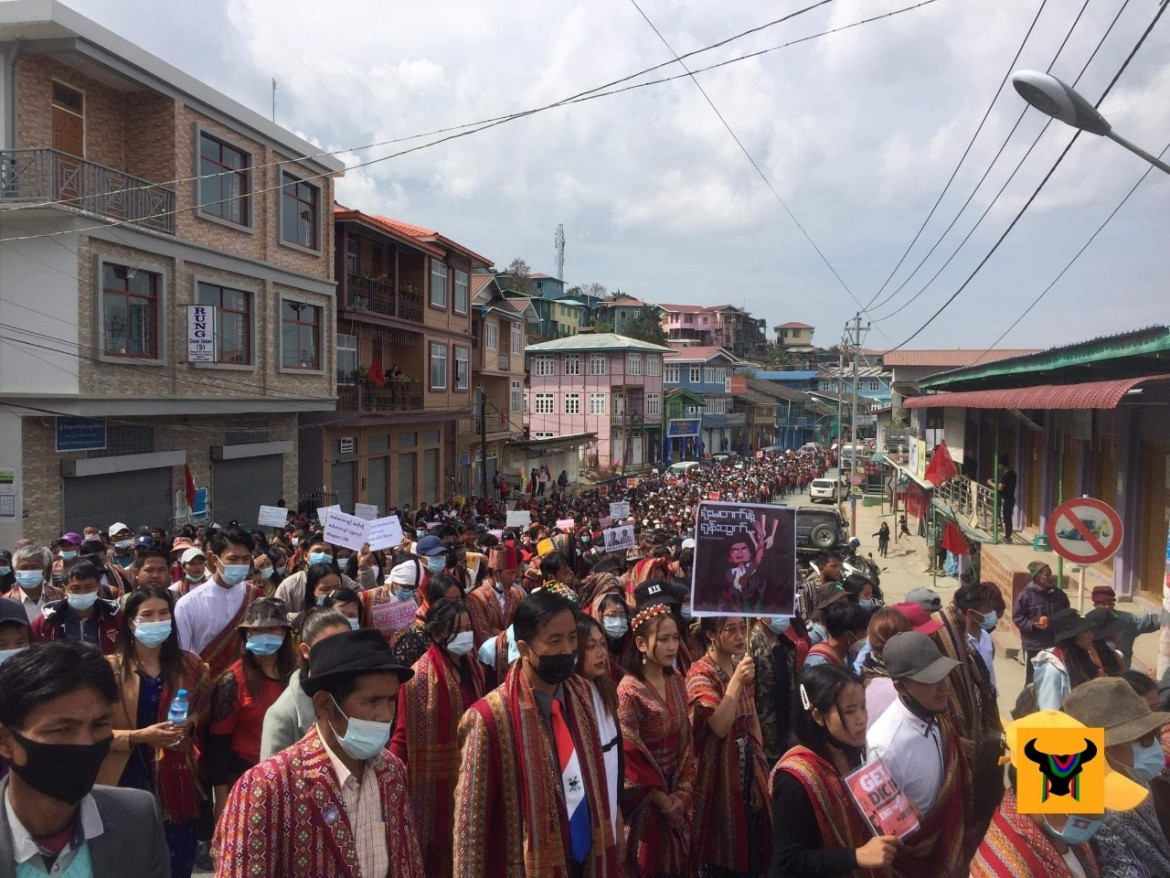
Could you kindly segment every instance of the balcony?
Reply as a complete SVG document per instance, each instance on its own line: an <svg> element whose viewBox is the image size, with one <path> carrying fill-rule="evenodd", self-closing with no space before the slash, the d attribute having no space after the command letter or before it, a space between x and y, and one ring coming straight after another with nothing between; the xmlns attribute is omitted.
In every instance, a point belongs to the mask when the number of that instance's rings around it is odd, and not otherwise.
<svg viewBox="0 0 1170 878"><path fill-rule="evenodd" d="M953 478L934 489L934 498L950 507L955 514L987 533L995 533L995 491L962 475Z"/></svg>
<svg viewBox="0 0 1170 878"><path fill-rule="evenodd" d="M337 387L338 397L338 410L346 412L371 413L413 411L421 410L423 406L423 393L421 388L416 385L406 387L390 385L379 387L372 385L343 385Z"/></svg>
<svg viewBox="0 0 1170 878"><path fill-rule="evenodd" d="M118 222L131 224L171 235L175 234L175 191L128 174L49 148L0 150L0 203L54 203Z"/></svg>
<svg viewBox="0 0 1170 878"><path fill-rule="evenodd" d="M396 289L387 278L353 273L347 275L347 288L345 304L348 309L364 311L421 323L423 318L422 295L410 288Z"/></svg>
<svg viewBox="0 0 1170 878"><path fill-rule="evenodd" d="M491 435L497 433L521 432L523 428L520 419L521 415L517 414L515 422L511 421L508 416L494 412L487 412L486 417L486 434ZM461 434L479 434L481 429L480 417L464 418L459 420L458 429Z"/></svg>

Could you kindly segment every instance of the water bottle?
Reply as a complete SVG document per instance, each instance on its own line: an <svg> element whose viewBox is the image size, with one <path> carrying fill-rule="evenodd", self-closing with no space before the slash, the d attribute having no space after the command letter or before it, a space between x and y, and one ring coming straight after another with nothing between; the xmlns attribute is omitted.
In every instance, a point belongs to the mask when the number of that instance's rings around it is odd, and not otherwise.
<svg viewBox="0 0 1170 878"><path fill-rule="evenodd" d="M168 722L176 726L182 726L187 722L189 710L188 699L188 694L186 689L179 689L176 694L169 707L168 714Z"/></svg>

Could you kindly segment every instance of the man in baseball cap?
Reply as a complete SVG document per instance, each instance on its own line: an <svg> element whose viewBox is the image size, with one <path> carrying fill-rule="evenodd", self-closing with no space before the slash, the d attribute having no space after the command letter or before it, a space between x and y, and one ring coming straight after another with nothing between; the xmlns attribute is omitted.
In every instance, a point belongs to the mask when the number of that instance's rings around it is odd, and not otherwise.
<svg viewBox="0 0 1170 878"><path fill-rule="evenodd" d="M926 613L935 613L940 612L942 608L942 604L940 596L934 591L928 588L921 587L910 590L906 597L906 602L917 603Z"/></svg>
<svg viewBox="0 0 1170 878"><path fill-rule="evenodd" d="M1160 631L1162 624L1162 613L1133 613L1116 609L1116 592L1111 586L1099 585L1092 588L1091 597L1094 609L1107 609L1117 620L1122 628L1117 644L1118 651L1122 654L1124 665L1129 668L1132 658L1133 643L1138 635Z"/></svg>

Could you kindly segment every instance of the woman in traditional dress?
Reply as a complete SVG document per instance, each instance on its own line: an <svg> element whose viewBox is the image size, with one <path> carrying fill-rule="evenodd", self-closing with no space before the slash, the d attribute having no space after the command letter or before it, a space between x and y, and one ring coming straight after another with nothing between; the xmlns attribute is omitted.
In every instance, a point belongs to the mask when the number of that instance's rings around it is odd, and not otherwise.
<svg viewBox="0 0 1170 878"><path fill-rule="evenodd" d="M846 668L828 664L805 669L800 687L803 709L795 720L795 737L799 743L783 755L772 774L773 827L772 878L852 875L879 878L892 863L901 840L891 836L874 836L847 788L843 778L863 764L866 735L865 695L860 680Z"/></svg>
<svg viewBox="0 0 1170 878"><path fill-rule="evenodd" d="M446 573L431 576L424 589L422 601L416 613L416 621L403 631L393 647L396 660L407 667L413 666L433 644L433 638L428 629L427 617L430 607L442 599L449 599L462 605L464 600L464 592L458 579Z"/></svg>
<svg viewBox="0 0 1170 878"><path fill-rule="evenodd" d="M146 790L157 795L162 812L173 878L189 878L194 869L197 843L197 827L201 801L198 755L193 734L209 707L210 683L207 668L198 655L180 650L172 619L175 594L167 589L149 587L132 592L127 599L118 632L115 653L108 657L117 679L120 697L114 706L114 741L98 775L98 783ZM167 718L171 702L180 689L187 690L188 720L182 728L172 725Z"/></svg>
<svg viewBox="0 0 1170 878"><path fill-rule="evenodd" d="M652 603L639 610L632 622L636 651L618 688L620 720L626 764L622 801L629 828L626 863L638 878L681 878L694 874L690 853L688 818L696 769L683 682L673 669L680 642L679 628L666 604Z"/></svg>
<svg viewBox="0 0 1170 878"><path fill-rule="evenodd" d="M771 825L768 795L768 767L762 750L762 734L755 706L753 685L755 673L754 659L744 655L747 647L747 621L742 617L705 617L695 625L708 646L703 656L692 665L685 678L698 768L693 797L693 856L702 878L762 878L766 873L769 856L768 831Z"/></svg>
<svg viewBox="0 0 1170 878"><path fill-rule="evenodd" d="M467 607L455 599L440 596L427 610L424 629L431 643L414 665L415 675L400 688L397 721L389 750L407 765L411 799L426 874L435 878L448 878L452 873L454 810L454 793L460 766L459 722L465 711L486 693L483 669L471 653L474 641ZM458 584L452 579L450 588L458 591Z"/></svg>
<svg viewBox="0 0 1170 878"><path fill-rule="evenodd" d="M608 648L606 632L596 618L582 614L578 618L578 635L579 653L577 673L591 684L594 710L600 734L608 797L620 862L625 859L625 828L618 802L624 776L624 758L618 711L617 689L609 668L614 662ZM624 600L618 595L619 604L624 607Z"/></svg>
<svg viewBox="0 0 1170 878"><path fill-rule="evenodd" d="M850 649L866 637L870 612L858 604L845 600L838 600L828 606L824 613L824 622L828 635L827 639L811 648L805 662L805 667L812 667L820 664L829 663L844 668L848 666Z"/></svg>

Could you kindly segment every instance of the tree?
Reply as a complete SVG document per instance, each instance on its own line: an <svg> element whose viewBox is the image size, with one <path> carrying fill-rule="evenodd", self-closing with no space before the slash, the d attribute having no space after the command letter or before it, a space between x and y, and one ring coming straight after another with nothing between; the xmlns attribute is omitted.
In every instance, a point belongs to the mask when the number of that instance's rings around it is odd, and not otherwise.
<svg viewBox="0 0 1170 878"><path fill-rule="evenodd" d="M768 342L753 349L746 358L759 364L766 369L775 369L787 366L791 366L793 361L791 353L778 343Z"/></svg>
<svg viewBox="0 0 1170 878"><path fill-rule="evenodd" d="M528 263L522 257L515 257L502 273L505 287L510 290L530 295L534 294L534 286L531 279L531 269Z"/></svg>
<svg viewBox="0 0 1170 878"><path fill-rule="evenodd" d="M662 327L661 322L654 308L650 306L643 306L636 315L626 322L622 332L624 336L651 343L666 346L668 341L666 334Z"/></svg>

